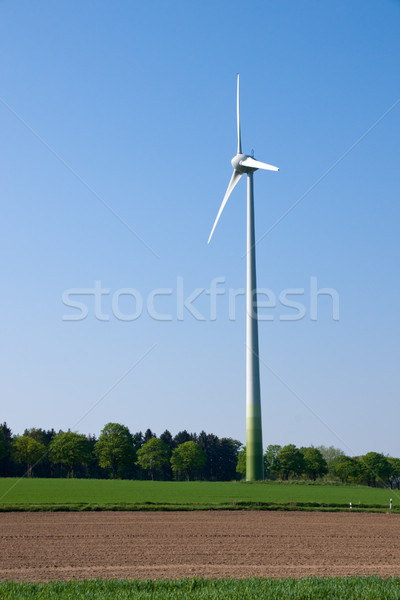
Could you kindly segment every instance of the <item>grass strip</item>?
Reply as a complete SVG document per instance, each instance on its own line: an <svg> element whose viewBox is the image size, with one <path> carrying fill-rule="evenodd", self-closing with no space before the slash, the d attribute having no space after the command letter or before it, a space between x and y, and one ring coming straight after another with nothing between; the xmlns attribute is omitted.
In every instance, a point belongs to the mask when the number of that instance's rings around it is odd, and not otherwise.
<svg viewBox="0 0 400 600"><path fill-rule="evenodd" d="M237 579L196 579L164 580L102 580L98 579L63 582L52 582L41 584L8 582L0 583L0 599L49 600L87 600L123 600L127 599L144 600L185 600L189 598L195 600L259 600L264 598L270 600L316 600L398 600L400 596L400 579L396 577L385 579L375 576L364 577L284 579L257 578L236 580Z"/></svg>
<svg viewBox="0 0 400 600"><path fill-rule="evenodd" d="M366 512L385 513L389 512L388 507L384 505L357 504L350 509L348 504L308 502L275 503L243 501L225 503L162 503L154 502L132 503L12 503L0 505L0 512L57 512L108 511L146 511L150 512L159 511L213 511L228 510L233 511L238 510L293 511L354 512ZM392 507L391 513L400 513L400 507Z"/></svg>

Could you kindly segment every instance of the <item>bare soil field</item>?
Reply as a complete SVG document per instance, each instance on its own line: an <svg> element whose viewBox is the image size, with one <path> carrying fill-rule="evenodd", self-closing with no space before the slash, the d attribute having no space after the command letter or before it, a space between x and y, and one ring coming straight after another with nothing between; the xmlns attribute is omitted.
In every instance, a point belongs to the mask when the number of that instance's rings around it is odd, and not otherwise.
<svg viewBox="0 0 400 600"><path fill-rule="evenodd" d="M4 513L0 515L0 580L33 581L64 580L90 578L128 578L235 577L289 577L367 575L374 574L383 576L400 575L400 515L387 514L349 513L229 511L211 512L195 512Z"/></svg>

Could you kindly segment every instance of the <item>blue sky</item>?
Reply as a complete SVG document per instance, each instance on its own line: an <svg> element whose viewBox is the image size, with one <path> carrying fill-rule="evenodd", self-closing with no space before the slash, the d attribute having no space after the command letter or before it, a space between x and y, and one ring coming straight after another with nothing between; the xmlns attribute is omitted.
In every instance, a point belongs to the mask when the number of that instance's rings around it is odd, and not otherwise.
<svg viewBox="0 0 400 600"><path fill-rule="evenodd" d="M2 272L1 416L17 434L30 426L98 433L107 421L119 421L132 429L207 431L245 441L245 303L239 296L235 321L228 318L228 290L245 286L245 182L238 183L208 247L206 242L231 174L230 161L236 150L235 96L236 72L240 73L243 150L280 167L280 173L258 172L255 177L257 252L258 285L278 295L286 288L304 289L305 318L297 321L278 320L293 311L281 306L261 311L274 320L260 322L260 342L264 443L333 444L354 455L373 450L400 456L398 440L399 358L398 330L399 250L400 2L387 0L323 3L293 0L251 2L245 13L240 2L36 2L3 0L0 4L0 124L2 135L0 150L2 215L0 237ZM123 288L133 289L145 300L154 289L170 289L172 294L156 297L157 311L173 315L170 321L154 320L146 311L134 321L120 321L112 314L112 296ZM64 290L93 288L96 280L111 293L101 299L106 321L95 318L93 297L87 296L88 316L82 321L63 321L63 316L78 313L61 302ZM217 319L209 319L209 297L202 293L194 305L206 318L199 322L185 309L183 321L177 315L178 280L183 282L185 298L197 288L208 289L214 277L224 278L225 295L217 298ZM318 320L310 320L310 279L316 276L319 287L336 289L340 300L340 320L333 320L331 299L320 296ZM121 297L120 310L134 313L133 297Z"/></svg>

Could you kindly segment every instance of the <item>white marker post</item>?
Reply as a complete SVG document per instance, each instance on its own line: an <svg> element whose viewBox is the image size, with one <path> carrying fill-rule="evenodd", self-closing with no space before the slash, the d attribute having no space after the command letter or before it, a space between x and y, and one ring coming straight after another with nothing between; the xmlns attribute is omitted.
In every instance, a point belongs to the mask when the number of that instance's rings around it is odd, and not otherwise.
<svg viewBox="0 0 400 600"><path fill-rule="evenodd" d="M390 500L390 510L392 510L392 497Z"/></svg>
<svg viewBox="0 0 400 600"><path fill-rule="evenodd" d="M350 502L349 505L350 509L352 509L352 502Z"/></svg>

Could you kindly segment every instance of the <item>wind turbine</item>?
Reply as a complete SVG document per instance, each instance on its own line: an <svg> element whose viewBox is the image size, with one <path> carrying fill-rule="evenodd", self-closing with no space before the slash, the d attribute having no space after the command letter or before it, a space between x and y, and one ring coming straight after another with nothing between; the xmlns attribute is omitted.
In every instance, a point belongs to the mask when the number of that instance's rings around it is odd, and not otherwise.
<svg viewBox="0 0 400 600"><path fill-rule="evenodd" d="M239 96L239 73L237 79L237 153L231 162L234 170L208 240L209 243L225 206L233 190L242 176L247 174L247 253L246 320L246 477L247 481L264 480L261 409L260 379L259 370L258 323L256 297L257 293L256 276L254 206L253 173L258 169L274 171L279 171L278 167L256 160L251 156L242 153L240 121Z"/></svg>

